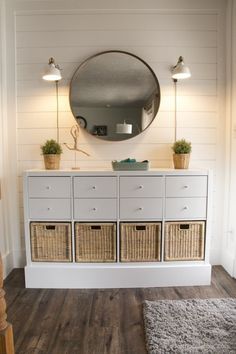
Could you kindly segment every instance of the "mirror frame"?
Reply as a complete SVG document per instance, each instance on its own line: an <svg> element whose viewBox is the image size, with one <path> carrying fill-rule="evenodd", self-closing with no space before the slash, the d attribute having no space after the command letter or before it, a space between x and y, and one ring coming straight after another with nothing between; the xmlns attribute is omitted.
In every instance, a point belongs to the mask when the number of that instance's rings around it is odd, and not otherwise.
<svg viewBox="0 0 236 354"><path fill-rule="evenodd" d="M69 101L71 112L77 124L90 135L97 138L97 139L110 142L120 142L136 137L141 134L148 129L153 122L155 120L160 107L161 97L160 85L156 75L150 65L141 58L138 56L132 53L126 51L118 50L109 50L105 51L99 52L89 57L82 61L82 63L77 67L72 76L70 81L69 94ZM119 53L128 55L138 60L144 64L149 70L151 73L156 84L157 89L159 93L159 101L156 110L155 115L150 123L139 133L126 138L127 139L115 140L103 139L102 136L94 135L92 134L87 130L83 127L80 126L73 112L71 101L72 82L78 73L79 70L88 62L92 59L96 57L100 56L104 54L108 54L109 53ZM82 117L79 114L78 117Z"/></svg>

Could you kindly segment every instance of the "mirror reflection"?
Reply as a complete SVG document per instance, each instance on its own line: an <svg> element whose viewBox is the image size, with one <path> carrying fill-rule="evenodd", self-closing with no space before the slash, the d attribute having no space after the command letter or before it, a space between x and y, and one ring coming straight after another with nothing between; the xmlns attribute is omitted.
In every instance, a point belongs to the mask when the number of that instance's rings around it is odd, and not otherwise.
<svg viewBox="0 0 236 354"><path fill-rule="evenodd" d="M160 102L160 89L158 81L152 69L140 58L130 53L119 51L107 51L93 56L81 64L76 71L71 81L70 90L70 104L72 112L78 124L85 129L91 134L105 140L117 141L131 138L139 134L149 126L155 117L159 108Z"/></svg>

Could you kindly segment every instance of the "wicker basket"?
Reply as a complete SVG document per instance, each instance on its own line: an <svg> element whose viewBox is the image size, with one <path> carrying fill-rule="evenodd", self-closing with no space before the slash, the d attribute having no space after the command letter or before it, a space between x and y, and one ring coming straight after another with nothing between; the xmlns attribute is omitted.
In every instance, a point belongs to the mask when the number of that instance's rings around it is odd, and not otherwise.
<svg viewBox="0 0 236 354"><path fill-rule="evenodd" d="M121 242L120 249L120 260L123 262L153 262L160 261L161 240L161 223L120 223L120 238Z"/></svg>
<svg viewBox="0 0 236 354"><path fill-rule="evenodd" d="M189 166L190 154L173 154L173 158L174 166L175 169L188 169Z"/></svg>
<svg viewBox="0 0 236 354"><path fill-rule="evenodd" d="M31 230L30 236L31 240L31 253L32 261L59 262L72 262L71 239L71 223L36 223L32 222L30 226Z"/></svg>
<svg viewBox="0 0 236 354"><path fill-rule="evenodd" d="M93 223L75 223L75 256L76 262L116 262L116 223L101 223L97 224Z"/></svg>
<svg viewBox="0 0 236 354"><path fill-rule="evenodd" d="M165 225L164 258L165 261L186 260L204 260L205 231L205 222L202 221L198 222L166 222Z"/></svg>
<svg viewBox="0 0 236 354"><path fill-rule="evenodd" d="M44 159L45 169L50 170L55 170L60 168L60 163L61 155L59 154L45 154L47 155L43 155Z"/></svg>

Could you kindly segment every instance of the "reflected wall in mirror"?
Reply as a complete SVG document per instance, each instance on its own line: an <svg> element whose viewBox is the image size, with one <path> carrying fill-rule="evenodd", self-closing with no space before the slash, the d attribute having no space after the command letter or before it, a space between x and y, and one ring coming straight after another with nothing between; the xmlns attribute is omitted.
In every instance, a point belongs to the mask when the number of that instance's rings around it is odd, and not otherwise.
<svg viewBox="0 0 236 354"><path fill-rule="evenodd" d="M155 74L148 64L138 57L130 53L122 51L106 51L95 55L89 58L81 64L73 75L70 86L70 104L72 112L78 124L91 134L105 140L118 141L131 138L139 134L149 126L155 117L158 111L160 103L160 88L158 80ZM124 124L123 130L121 124Z"/></svg>

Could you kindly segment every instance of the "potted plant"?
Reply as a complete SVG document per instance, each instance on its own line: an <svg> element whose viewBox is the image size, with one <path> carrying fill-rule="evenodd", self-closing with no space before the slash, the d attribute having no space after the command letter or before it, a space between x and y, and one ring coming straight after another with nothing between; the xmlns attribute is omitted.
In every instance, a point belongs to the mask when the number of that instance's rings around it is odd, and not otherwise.
<svg viewBox="0 0 236 354"><path fill-rule="evenodd" d="M190 154L192 149L191 142L186 141L185 139L180 139L182 140L178 140L173 144L172 149L174 152L173 156L174 168L177 169L188 169L189 164Z"/></svg>
<svg viewBox="0 0 236 354"><path fill-rule="evenodd" d="M59 169L60 165L60 161L61 153L63 152L61 147L59 143L52 139L51 140L47 140L44 145L41 146L41 150L44 157L45 170L46 169L50 169L54 170L55 169Z"/></svg>

